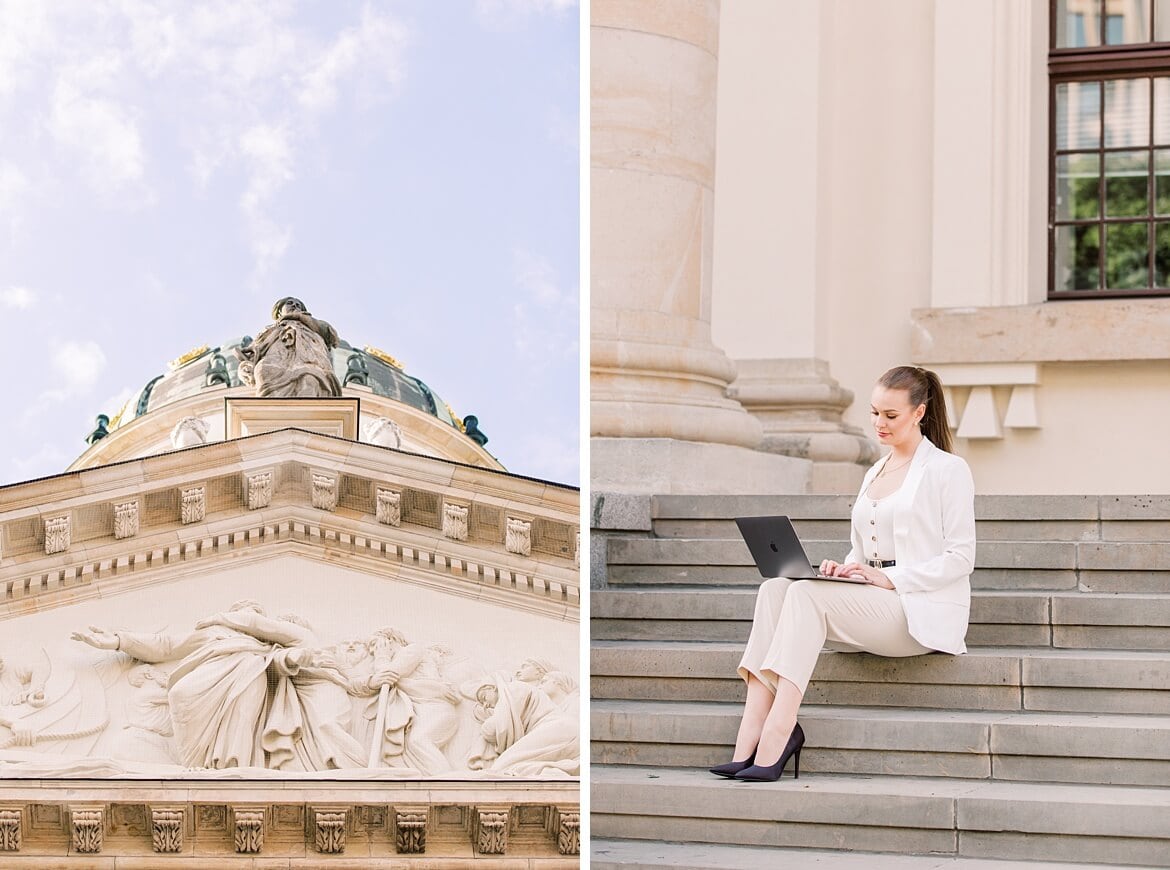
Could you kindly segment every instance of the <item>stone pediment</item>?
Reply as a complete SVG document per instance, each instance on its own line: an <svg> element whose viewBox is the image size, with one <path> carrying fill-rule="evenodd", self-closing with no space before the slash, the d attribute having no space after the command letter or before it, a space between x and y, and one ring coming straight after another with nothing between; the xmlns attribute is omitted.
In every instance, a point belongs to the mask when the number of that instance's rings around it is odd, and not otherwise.
<svg viewBox="0 0 1170 870"><path fill-rule="evenodd" d="M272 849L341 854L358 839L371 855L466 853L548 855L576 853L579 759L579 495L575 488L288 428L0 488L0 779L8 779L0 806L0 849L28 854L117 850L124 855L209 848L217 854L269 854Z"/></svg>

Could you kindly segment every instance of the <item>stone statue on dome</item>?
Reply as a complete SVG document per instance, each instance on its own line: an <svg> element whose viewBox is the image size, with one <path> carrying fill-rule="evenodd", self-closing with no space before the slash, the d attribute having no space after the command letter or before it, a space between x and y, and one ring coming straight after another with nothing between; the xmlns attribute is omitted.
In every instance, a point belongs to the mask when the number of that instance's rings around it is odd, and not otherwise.
<svg viewBox="0 0 1170 870"><path fill-rule="evenodd" d="M339 342L338 335L331 325L312 316L301 301L293 297L284 297L275 303L273 309L274 322L264 329L252 343L234 349L240 360L239 372L242 382L254 385L258 396L276 398L299 397L335 397L341 395L341 385L333 369L331 351Z"/></svg>

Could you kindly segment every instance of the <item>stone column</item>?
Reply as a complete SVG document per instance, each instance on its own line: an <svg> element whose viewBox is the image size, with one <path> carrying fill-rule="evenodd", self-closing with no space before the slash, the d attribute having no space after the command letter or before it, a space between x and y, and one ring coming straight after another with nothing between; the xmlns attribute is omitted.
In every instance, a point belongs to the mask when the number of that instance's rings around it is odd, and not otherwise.
<svg viewBox="0 0 1170 870"><path fill-rule="evenodd" d="M792 491L803 487L803 467L754 450L762 442L761 424L724 393L736 374L732 361L712 343L710 331L719 0L595 0L591 7L592 132L591 389L592 486L633 491Z"/></svg>

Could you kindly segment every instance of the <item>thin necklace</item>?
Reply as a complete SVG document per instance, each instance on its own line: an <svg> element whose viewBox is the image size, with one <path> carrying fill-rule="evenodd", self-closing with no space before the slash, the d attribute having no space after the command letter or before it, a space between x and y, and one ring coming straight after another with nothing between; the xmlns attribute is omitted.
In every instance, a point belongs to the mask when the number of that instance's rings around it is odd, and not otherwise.
<svg viewBox="0 0 1170 870"><path fill-rule="evenodd" d="M889 467L889 459L883 466L883 467L876 476L875 480L883 476L888 472L896 471L908 465L912 461L913 457L912 455L911 457L900 464L891 468Z"/></svg>

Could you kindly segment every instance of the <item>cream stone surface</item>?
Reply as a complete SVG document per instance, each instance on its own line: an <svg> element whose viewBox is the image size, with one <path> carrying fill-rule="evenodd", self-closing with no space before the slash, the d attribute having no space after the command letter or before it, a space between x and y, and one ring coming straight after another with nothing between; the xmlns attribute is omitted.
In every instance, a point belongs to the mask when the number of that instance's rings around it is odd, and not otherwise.
<svg viewBox="0 0 1170 870"><path fill-rule="evenodd" d="M1047 278L1048 7L1002 0L974 4L889 0L860 4L837 0L779 6L766 0L738 0L719 9L710 331L687 340L700 354L670 363L632 341L613 350L605 338L635 331L606 303L594 306L594 394L617 395L639 367L646 376L624 404L594 404L595 436L650 437L629 421L669 414L662 385L689 377L709 344L733 359L794 366L765 386L741 371L728 392L764 423L763 443L776 446L778 418L791 454L830 448L820 419L801 424L798 398L808 385L799 361L816 359L828 366L824 381L854 395L838 425L859 435L862 454L873 449L867 399L878 376L892 365L912 363L936 369L943 378L960 452L970 461L980 492L1166 491L1167 483L1149 471L1147 436L1134 436L1141 448L1119 457L1109 476L1081 462L1085 407L1128 416L1139 406L1155 431L1170 425L1170 407L1150 399L1166 391L1156 374L1170 356L1170 303L1163 299L1045 301ZM598 93L659 93L681 76L682 55L662 53L658 71L632 68L628 52L604 69L605 53L594 56L595 106ZM621 162L594 155L595 240L618 233L615 215L632 207L623 182L606 177ZM818 464L808 479L811 490L852 492L853 469ZM679 251L649 245L642 273L653 275L688 268ZM647 320L640 334L679 335L667 317L655 325ZM694 206L680 201L659 221L681 223ZM658 30L692 26L690 14L677 10ZM595 247L593 275L605 278L606 262ZM612 250L635 250L637 241L626 235ZM833 435L832 450L849 446Z"/></svg>
<svg viewBox="0 0 1170 870"><path fill-rule="evenodd" d="M10 693L0 711L0 745L0 775L79 775L180 776L245 775L244 770L193 770L183 765L176 742L174 682L168 709L165 678L179 666L178 658L168 659L162 638L188 636L202 619L225 613L243 595L262 604L272 623L283 624L278 614L297 614L312 624L311 640L285 648L344 655L341 644L360 642L363 648L379 629L392 627L403 633L417 655L439 657L431 676L424 676L419 664L397 684L416 742L428 731L435 769L419 771L421 753L411 751L411 736L373 770L355 762L346 769L320 768L331 777L430 776L468 769L466 757L479 730L474 717L474 692L479 686L500 681L511 685L524 661L536 657L548 661L554 670L577 674L577 635L558 620L443 594L443 592L286 555L255 564L192 573L153 584L6 620L0 654L6 661L33 660L25 669L37 673L36 660L49 661L47 680L39 676L30 688L44 697L34 706ZM90 625L121 633L123 652L99 650L69 638ZM361 735L360 717L375 696L352 694L346 703L344 688L334 691L345 708L334 715ZM336 725L333 719L307 719L301 727L320 742ZM293 758L283 770L247 770L246 776L312 774ZM161 683L143 677L143 662L161 658ZM306 716L324 716L319 698L302 696ZM289 681L319 693L320 678L297 678L295 667ZM439 682L449 686L452 696L427 700ZM29 731L32 743L8 737ZM248 647L263 660L263 643ZM524 686L536 692L540 676ZM213 720L220 712L211 707L205 717ZM568 697L578 697L574 679ZM257 671L263 685L264 663Z"/></svg>
<svg viewBox="0 0 1170 870"><path fill-rule="evenodd" d="M804 460L726 445L703 444L672 439L608 438L593 437L590 442L591 484L594 491L666 494L768 494L808 491L813 464Z"/></svg>
<svg viewBox="0 0 1170 870"><path fill-rule="evenodd" d="M734 366L710 340L711 255L714 224L713 203L718 3L689 0L667 3L607 2L592 10L591 181L592 188L591 351L591 429L593 436L631 438L671 438L695 442L755 447L761 439L760 425L723 394L734 375Z"/></svg>

